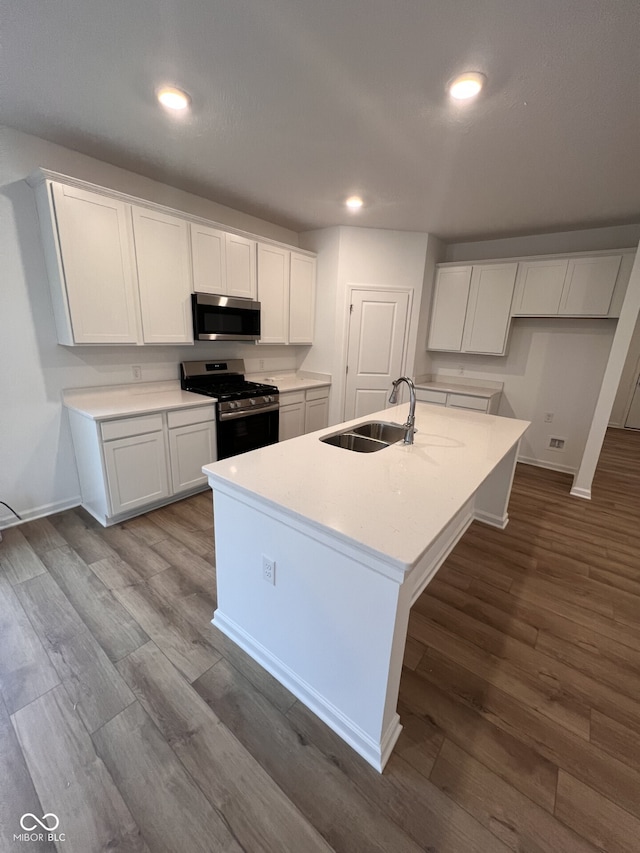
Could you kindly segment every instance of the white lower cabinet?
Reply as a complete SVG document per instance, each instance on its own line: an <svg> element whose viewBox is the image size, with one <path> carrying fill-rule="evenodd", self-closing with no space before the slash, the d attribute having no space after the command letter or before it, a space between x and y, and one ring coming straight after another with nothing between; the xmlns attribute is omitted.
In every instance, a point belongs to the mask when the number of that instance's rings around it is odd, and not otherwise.
<svg viewBox="0 0 640 853"><path fill-rule="evenodd" d="M436 390L436 389L416 387L416 399L421 402L444 406L494 414L498 412L500 397L500 393L495 393L488 396L479 396L455 392Z"/></svg>
<svg viewBox="0 0 640 853"><path fill-rule="evenodd" d="M279 424L279 441L283 441L304 434L305 430L305 410L304 391L280 395Z"/></svg>
<svg viewBox="0 0 640 853"><path fill-rule="evenodd" d="M104 458L107 475L107 485L112 515L118 515L168 497L169 493L166 451L163 431L107 441L103 446Z"/></svg>
<svg viewBox="0 0 640 853"><path fill-rule="evenodd" d="M311 389L306 390L305 411L305 433L308 433L325 428L328 424L328 407L329 401L328 397L329 389L325 387L321 388Z"/></svg>
<svg viewBox="0 0 640 853"><path fill-rule="evenodd" d="M187 410L168 413L168 430L172 489L175 494L206 485L207 477L202 472L202 466L216 460L216 424L208 412ZM203 418L202 422L193 423L198 416Z"/></svg>
<svg viewBox="0 0 640 853"><path fill-rule="evenodd" d="M206 486L206 478L201 471L202 466L216 460L215 405L204 406L102 421L95 421L69 409L69 415L81 487L83 507L105 526L117 522Z"/></svg>
<svg viewBox="0 0 640 853"><path fill-rule="evenodd" d="M324 428L328 425L329 386L303 390L280 393L279 428L279 441L283 441L288 439Z"/></svg>

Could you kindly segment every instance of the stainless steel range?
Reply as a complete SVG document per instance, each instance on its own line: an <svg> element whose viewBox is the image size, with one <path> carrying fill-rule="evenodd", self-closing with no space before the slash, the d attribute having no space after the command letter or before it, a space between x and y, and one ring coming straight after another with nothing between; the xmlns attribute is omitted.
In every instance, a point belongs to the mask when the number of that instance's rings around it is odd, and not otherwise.
<svg viewBox="0 0 640 853"><path fill-rule="evenodd" d="M216 399L217 459L222 459L277 442L279 426L279 394L276 386L246 381L244 374L244 361L240 359L183 362L180 366L181 389L209 396Z"/></svg>

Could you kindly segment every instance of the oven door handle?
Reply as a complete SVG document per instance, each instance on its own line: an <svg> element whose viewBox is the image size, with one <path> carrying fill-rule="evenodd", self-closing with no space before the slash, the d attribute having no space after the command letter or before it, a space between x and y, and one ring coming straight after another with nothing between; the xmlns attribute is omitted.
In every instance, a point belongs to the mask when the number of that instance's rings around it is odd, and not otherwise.
<svg viewBox="0 0 640 853"><path fill-rule="evenodd" d="M259 408L245 409L241 411L226 412L218 414L218 420L223 421L254 416L259 414L271 412L279 410L279 403L274 403L276 404L261 407Z"/></svg>

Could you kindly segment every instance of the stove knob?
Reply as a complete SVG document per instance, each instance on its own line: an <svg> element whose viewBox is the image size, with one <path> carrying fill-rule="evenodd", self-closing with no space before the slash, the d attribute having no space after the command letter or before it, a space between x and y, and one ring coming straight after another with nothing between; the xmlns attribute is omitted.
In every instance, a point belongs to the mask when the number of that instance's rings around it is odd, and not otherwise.
<svg viewBox="0 0 640 853"><path fill-rule="evenodd" d="M256 400L254 399L250 399L250 401L249 401L252 406L255 406L256 404Z"/></svg>
<svg viewBox="0 0 640 853"><path fill-rule="evenodd" d="M229 404L229 408L232 409L234 409L238 407L238 403L236 402L230 402Z"/></svg>

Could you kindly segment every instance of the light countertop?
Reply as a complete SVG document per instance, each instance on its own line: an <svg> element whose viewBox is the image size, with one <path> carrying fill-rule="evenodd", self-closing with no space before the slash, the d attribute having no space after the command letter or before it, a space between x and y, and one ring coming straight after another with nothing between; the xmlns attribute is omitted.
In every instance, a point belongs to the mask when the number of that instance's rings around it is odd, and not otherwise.
<svg viewBox="0 0 640 853"><path fill-rule="evenodd" d="M253 381L276 385L281 393L285 393L289 391L305 390L312 388L327 386L331 385L331 380L328 376L322 379L294 372L283 372L281 373L253 374L246 377L249 381Z"/></svg>
<svg viewBox="0 0 640 853"><path fill-rule="evenodd" d="M416 407L416 433L413 445L396 444L374 453L359 453L322 443L318 437L341 431L346 425L335 426L206 466L212 488L226 485L306 521L343 540L390 560L405 571L413 566L450 520L466 503L499 462L518 441L530 424L525 421L419 403ZM409 405L404 404L347 423L351 425L370 420L405 422Z"/></svg>
<svg viewBox="0 0 640 853"><path fill-rule="evenodd" d="M437 376L416 378L415 387L421 389L440 391L446 393L454 393L485 398L491 398L502 393L503 388L503 382L476 381L462 377L452 377L444 375Z"/></svg>
<svg viewBox="0 0 640 853"><path fill-rule="evenodd" d="M182 391L178 379L157 382L139 383L125 385L70 389L63 391L63 402L66 407L94 420L105 420L120 417L132 416L161 411L207 405L211 405L216 401L203 395Z"/></svg>

